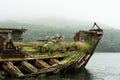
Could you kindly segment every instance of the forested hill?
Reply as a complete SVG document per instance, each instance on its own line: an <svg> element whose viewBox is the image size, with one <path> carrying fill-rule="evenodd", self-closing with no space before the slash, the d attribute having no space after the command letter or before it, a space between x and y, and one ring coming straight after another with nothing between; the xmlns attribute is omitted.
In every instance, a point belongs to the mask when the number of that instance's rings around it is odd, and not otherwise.
<svg viewBox="0 0 120 80"><path fill-rule="evenodd" d="M31 41L35 41L39 39L44 39L47 37L45 36L51 37L55 36L57 34L62 34L64 39L69 41L73 40L73 37L74 33L82 29L87 30L91 28L93 23L87 22L76 22L70 21L72 22L68 21L66 23L63 19L59 24L59 21L57 21L53 24L52 22L55 22L53 21L52 20L50 24L50 22L48 23L36 21L9 21L11 20L8 21L0 22L0 28L19 28L21 26L22 28L26 28L28 30L24 35L24 39L22 40L26 42ZM111 28L107 26L99 24L98 24L100 27L104 29L104 35L97 48L97 51L102 52L116 52L120 51L120 30Z"/></svg>

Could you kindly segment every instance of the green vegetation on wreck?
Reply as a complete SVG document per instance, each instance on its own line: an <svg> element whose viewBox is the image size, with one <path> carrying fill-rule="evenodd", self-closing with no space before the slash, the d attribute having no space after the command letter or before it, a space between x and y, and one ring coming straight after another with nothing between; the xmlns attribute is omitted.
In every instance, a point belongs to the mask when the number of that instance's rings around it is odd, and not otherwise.
<svg viewBox="0 0 120 80"><path fill-rule="evenodd" d="M82 52L83 53L88 53L88 52L93 50L94 44L93 40L91 39L86 42L67 42L63 41L59 42L52 40L53 41L39 42L24 43L16 43L14 44L19 45L23 47L22 50L23 51L27 53L31 53L33 55L39 57L37 56L42 57L59 56L65 56L63 57L67 56L65 57L71 56L71 54L74 54Z"/></svg>

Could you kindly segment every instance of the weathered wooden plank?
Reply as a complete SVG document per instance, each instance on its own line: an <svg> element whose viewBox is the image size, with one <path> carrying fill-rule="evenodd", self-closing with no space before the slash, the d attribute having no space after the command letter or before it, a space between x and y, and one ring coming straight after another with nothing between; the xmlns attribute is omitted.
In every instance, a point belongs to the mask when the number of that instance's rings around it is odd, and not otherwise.
<svg viewBox="0 0 120 80"><path fill-rule="evenodd" d="M21 64L21 68L28 72L29 73L33 73L38 72L38 69L28 62L27 61L23 61L19 64Z"/></svg>
<svg viewBox="0 0 120 80"><path fill-rule="evenodd" d="M15 66L14 66L12 62L4 62L3 65L3 69L7 71L9 74L19 76L23 76L24 74Z"/></svg>
<svg viewBox="0 0 120 80"><path fill-rule="evenodd" d="M79 63L76 68L80 68L84 65L91 55L90 54L86 54L79 60L78 64Z"/></svg>
<svg viewBox="0 0 120 80"><path fill-rule="evenodd" d="M91 55L89 53L87 56L86 54L85 60L88 60Z"/></svg>
<svg viewBox="0 0 120 80"><path fill-rule="evenodd" d="M36 60L35 63L36 66L40 68L47 68L51 66L42 60Z"/></svg>
<svg viewBox="0 0 120 80"><path fill-rule="evenodd" d="M53 65L54 64L59 63L59 60L55 59L50 59L49 64Z"/></svg>
<svg viewBox="0 0 120 80"><path fill-rule="evenodd" d="M11 30L0 30L0 32L4 33L7 32L8 33L13 31Z"/></svg>
<svg viewBox="0 0 120 80"><path fill-rule="evenodd" d="M75 68L79 68L78 69L82 67L85 63L87 61L83 61Z"/></svg>
<svg viewBox="0 0 120 80"><path fill-rule="evenodd" d="M84 55L83 53L78 61L78 64L82 59L83 61L83 57L84 58L86 54L84 52Z"/></svg>
<svg viewBox="0 0 120 80"><path fill-rule="evenodd" d="M30 58L12 58L4 59L0 59L0 62L11 61L17 62L20 61L24 61L22 60L26 61L27 59L27 61L31 60L42 59L49 59L53 58L51 59L60 58L64 58L66 56L64 55L60 55L58 56L49 56L45 57L47 56L43 57L45 56L41 56Z"/></svg>

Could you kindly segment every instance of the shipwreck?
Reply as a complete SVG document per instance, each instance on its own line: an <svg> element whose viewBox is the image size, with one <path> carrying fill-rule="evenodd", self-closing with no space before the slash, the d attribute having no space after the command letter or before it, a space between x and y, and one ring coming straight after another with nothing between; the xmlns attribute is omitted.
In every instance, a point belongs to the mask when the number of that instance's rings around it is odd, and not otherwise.
<svg viewBox="0 0 120 80"><path fill-rule="evenodd" d="M21 77L37 75L43 75L50 74L63 73L69 71L74 71L82 69L84 69L89 60L93 54L97 45L102 37L103 33L103 31L95 22L91 30L85 31L80 31L76 33L75 34L73 38L73 42L69 42L63 41L61 36L58 36L53 38L49 40L42 40L42 44L39 44L35 50L36 53L38 53L40 54L36 56L28 53L26 49L26 51L23 51L19 46L15 46L13 42L16 39L14 37L14 40L11 37L12 32L16 30L11 30L7 29L5 33L6 36L7 34L7 38L6 39L8 39L6 43L5 44L5 37L1 35L0 36L0 77L5 77L3 78L12 77ZM18 31L20 32L20 36L26 30L17 30ZM0 33L4 33L1 29L0 32ZM97 28L94 28L95 27Z"/></svg>

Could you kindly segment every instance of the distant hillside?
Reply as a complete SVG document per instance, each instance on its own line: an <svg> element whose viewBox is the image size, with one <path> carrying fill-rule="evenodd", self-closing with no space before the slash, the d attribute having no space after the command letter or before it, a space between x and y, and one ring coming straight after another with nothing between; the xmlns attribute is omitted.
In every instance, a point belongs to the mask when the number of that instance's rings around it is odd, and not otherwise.
<svg viewBox="0 0 120 80"><path fill-rule="evenodd" d="M51 20L51 23L49 22L50 20L46 20L46 24L44 19L43 21L44 23L40 22L42 21L40 20L36 19L38 20L32 20L24 21L26 20L20 21L11 21L11 20L3 22L0 22L0 27L7 28L19 28L21 26L23 28L29 29L28 30L24 35L24 39L22 40L26 42L31 41L35 41L39 39L43 39L47 36L51 37L56 35L57 34L62 34L65 40L71 41L73 37L74 33L82 29L86 29L87 30L91 28L93 23L89 22L86 22L86 23L83 21L78 22L66 20L67 21L63 20ZM120 35L120 30L114 29L104 25L100 24L98 24L100 27L104 29L104 35L100 43L99 44L98 48L97 46L97 51L103 52L105 51L109 52L120 51L120 38L119 33ZM48 22L50 23L47 23Z"/></svg>

